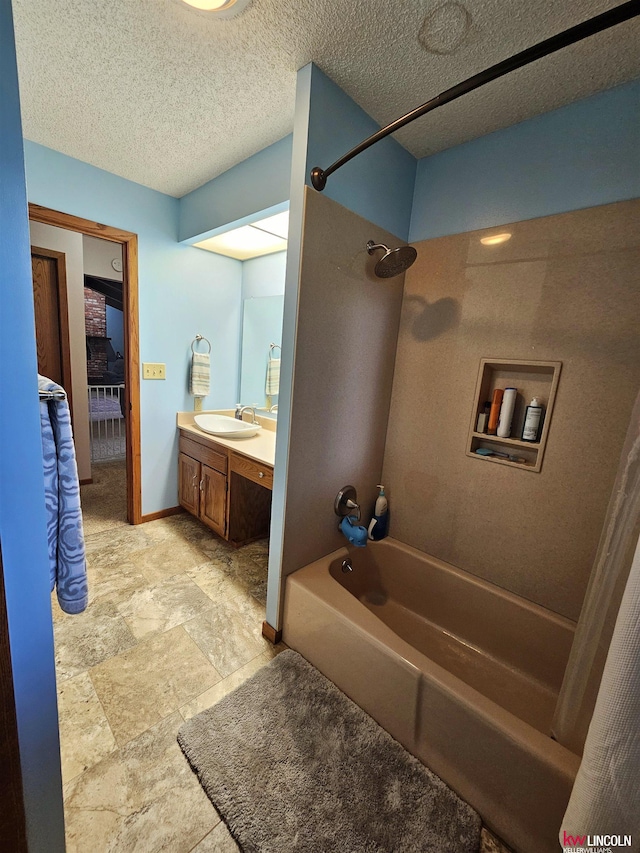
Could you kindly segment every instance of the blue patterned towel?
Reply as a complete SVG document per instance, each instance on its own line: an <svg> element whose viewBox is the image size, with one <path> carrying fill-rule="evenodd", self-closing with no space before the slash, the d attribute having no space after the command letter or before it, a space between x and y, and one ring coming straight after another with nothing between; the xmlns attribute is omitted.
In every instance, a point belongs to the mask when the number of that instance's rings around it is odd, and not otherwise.
<svg viewBox="0 0 640 853"><path fill-rule="evenodd" d="M68 401L65 399L40 400L40 413L43 449L43 458L51 591L56 587L58 600L62 610L68 613L81 613L88 605L88 590L79 483ZM60 386L44 377L38 376L38 390L63 391Z"/></svg>

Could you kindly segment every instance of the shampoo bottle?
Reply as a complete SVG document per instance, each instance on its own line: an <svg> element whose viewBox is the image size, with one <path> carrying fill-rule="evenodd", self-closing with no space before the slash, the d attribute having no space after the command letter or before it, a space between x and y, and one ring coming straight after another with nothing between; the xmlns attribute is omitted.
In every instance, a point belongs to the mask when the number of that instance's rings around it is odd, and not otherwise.
<svg viewBox="0 0 640 853"><path fill-rule="evenodd" d="M543 407L538 397L534 397L526 410L522 435L522 441L537 442L539 438L543 412Z"/></svg>
<svg viewBox="0 0 640 853"><path fill-rule="evenodd" d="M388 504L383 485L378 484L379 494L376 500L373 519L372 518L368 528L368 535L370 540L378 541L387 536L388 532L389 519Z"/></svg>

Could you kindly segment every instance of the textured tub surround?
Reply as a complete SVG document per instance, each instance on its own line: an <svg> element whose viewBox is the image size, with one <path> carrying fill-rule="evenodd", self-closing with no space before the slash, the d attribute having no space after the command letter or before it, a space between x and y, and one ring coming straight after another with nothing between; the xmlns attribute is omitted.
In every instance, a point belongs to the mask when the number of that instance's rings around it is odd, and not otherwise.
<svg viewBox="0 0 640 853"><path fill-rule="evenodd" d="M631 200L417 243L418 259L406 277L382 480L388 488L392 510L390 531L394 537L572 619L577 619L593 562L632 407L640 382L640 339L636 331L640 309L640 200ZM537 475L505 465L487 464L465 455L475 386L481 358L563 361L542 470ZM484 246L481 238L499 231L511 232L511 239L500 245Z"/></svg>
<svg viewBox="0 0 640 853"><path fill-rule="evenodd" d="M309 660L478 811L486 823L521 853L554 853L558 849L557 834L580 759L549 737L548 732L573 635L574 623L389 538L362 549L341 549L289 576L285 600L284 641ZM353 571L342 572L343 559L350 558Z"/></svg>
<svg viewBox="0 0 640 853"><path fill-rule="evenodd" d="M237 545L268 535L271 509L271 491L273 487L273 468L275 456L275 420L257 416L263 427L256 435L245 438L225 438L205 432L194 423L194 413L178 413L177 421L180 434L178 492L180 504L223 538ZM233 411L215 412L233 417Z"/></svg>
<svg viewBox="0 0 640 853"><path fill-rule="evenodd" d="M355 483L366 514L375 502L382 464L402 296L403 276L385 280L376 277L373 270L377 259L368 254L366 244L370 239L396 247L402 240L309 188L305 195L304 237L299 289L297 340L305 343L296 347L293 379L296 401L291 413L282 567L284 576L338 547L344 540L331 510L337 490L345 483Z"/></svg>

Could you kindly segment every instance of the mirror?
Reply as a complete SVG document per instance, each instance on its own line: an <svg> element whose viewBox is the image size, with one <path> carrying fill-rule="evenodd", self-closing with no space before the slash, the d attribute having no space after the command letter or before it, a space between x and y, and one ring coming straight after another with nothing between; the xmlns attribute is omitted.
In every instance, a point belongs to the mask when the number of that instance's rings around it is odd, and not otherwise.
<svg viewBox="0 0 640 853"><path fill-rule="evenodd" d="M284 295L261 297L244 299L243 314L240 387L239 401L244 405L254 405L262 411L278 404L278 394L267 395L267 375L270 357L279 360L281 352L279 348L281 344ZM271 344L276 344L278 348L271 350ZM277 365L272 366L279 368L279 361Z"/></svg>

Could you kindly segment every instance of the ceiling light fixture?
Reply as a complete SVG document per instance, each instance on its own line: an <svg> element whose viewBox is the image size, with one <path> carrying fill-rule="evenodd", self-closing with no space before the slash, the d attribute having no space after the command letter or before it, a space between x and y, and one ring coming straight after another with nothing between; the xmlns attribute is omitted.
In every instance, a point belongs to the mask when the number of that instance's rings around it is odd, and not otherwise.
<svg viewBox="0 0 640 853"><path fill-rule="evenodd" d="M207 12L213 12L219 17L229 18L238 15L252 0L182 0L182 2L196 9Z"/></svg>
<svg viewBox="0 0 640 853"><path fill-rule="evenodd" d="M497 245L508 241L513 234L506 232L480 238L480 241L483 245L488 246L492 246Z"/></svg>

